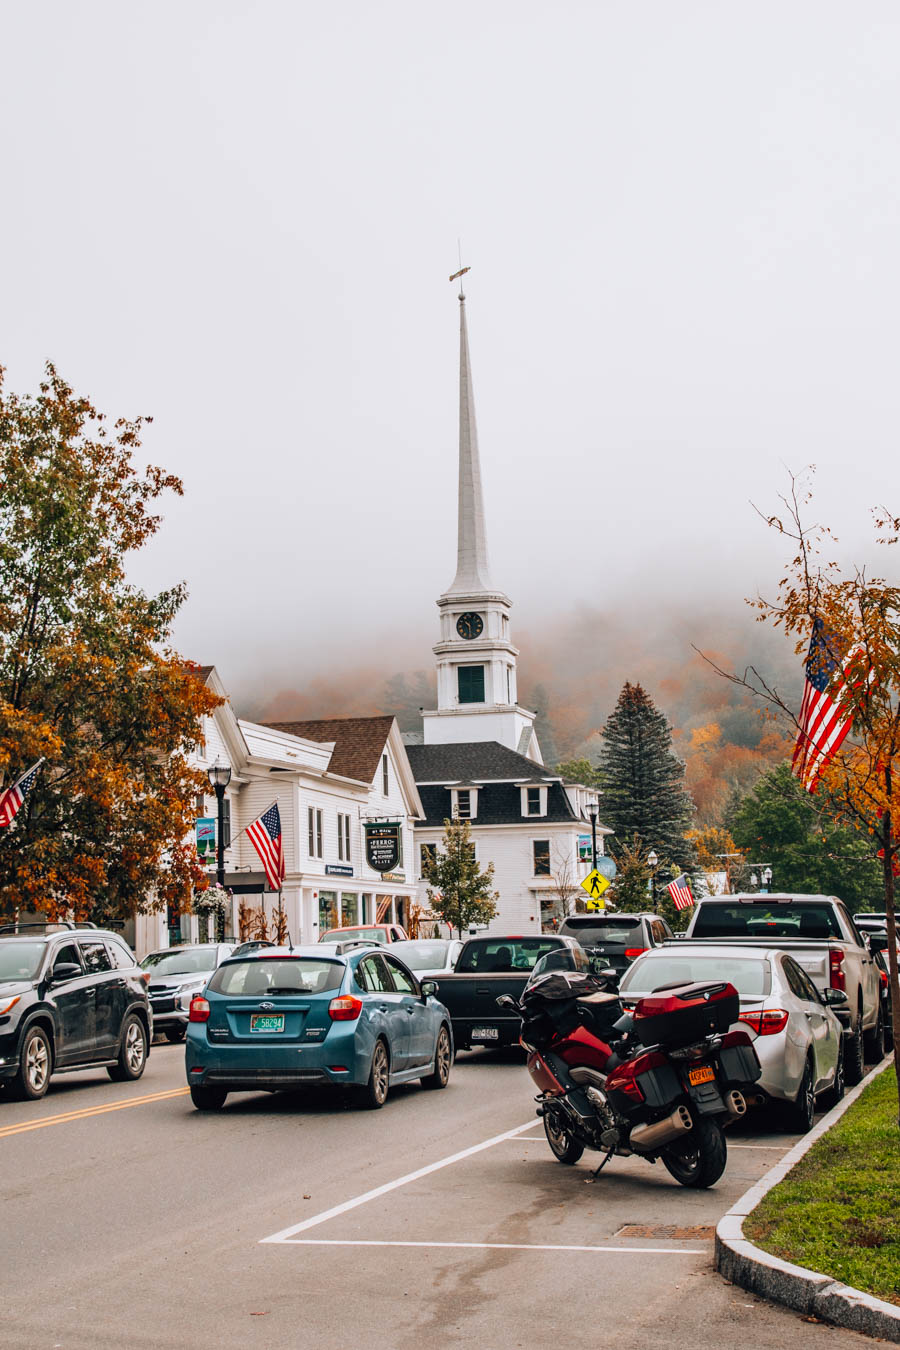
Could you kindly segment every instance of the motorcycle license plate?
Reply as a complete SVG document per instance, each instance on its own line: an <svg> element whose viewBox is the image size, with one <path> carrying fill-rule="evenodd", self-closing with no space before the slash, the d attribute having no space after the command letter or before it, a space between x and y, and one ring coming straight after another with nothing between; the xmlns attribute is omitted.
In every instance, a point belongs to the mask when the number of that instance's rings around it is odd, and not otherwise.
<svg viewBox="0 0 900 1350"><path fill-rule="evenodd" d="M250 1027L251 1032L261 1033L284 1032L284 1013L280 1014L251 1014Z"/></svg>
<svg viewBox="0 0 900 1350"><path fill-rule="evenodd" d="M689 1070L689 1081L692 1086L696 1086L701 1084L715 1081L715 1073L713 1068L707 1065L703 1065Z"/></svg>
<svg viewBox="0 0 900 1350"><path fill-rule="evenodd" d="M470 1037L474 1040L495 1040L499 1039L499 1030L495 1027L473 1027Z"/></svg>

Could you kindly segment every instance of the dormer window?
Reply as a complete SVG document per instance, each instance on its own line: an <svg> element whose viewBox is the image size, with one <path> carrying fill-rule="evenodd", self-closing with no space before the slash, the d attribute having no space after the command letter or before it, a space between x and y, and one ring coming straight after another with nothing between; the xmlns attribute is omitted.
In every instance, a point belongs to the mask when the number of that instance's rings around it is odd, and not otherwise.
<svg viewBox="0 0 900 1350"><path fill-rule="evenodd" d="M520 788L521 796L521 812L524 817L543 817L547 815L547 807L548 791L547 786L541 785L530 786L521 784Z"/></svg>
<svg viewBox="0 0 900 1350"><path fill-rule="evenodd" d="M451 789L451 807L453 819L466 820L476 819L477 811L477 805L478 789Z"/></svg>

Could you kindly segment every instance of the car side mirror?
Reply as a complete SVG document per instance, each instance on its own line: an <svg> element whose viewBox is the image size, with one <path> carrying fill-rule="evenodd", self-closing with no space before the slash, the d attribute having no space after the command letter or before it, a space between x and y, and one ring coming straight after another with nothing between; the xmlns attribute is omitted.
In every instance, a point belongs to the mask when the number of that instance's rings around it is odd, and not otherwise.
<svg viewBox="0 0 900 1350"><path fill-rule="evenodd" d="M55 985L77 978L83 974L81 966L73 962L60 962L53 967L50 974L50 982Z"/></svg>
<svg viewBox="0 0 900 1350"><path fill-rule="evenodd" d="M849 1002L847 994L844 990L828 988L824 992L824 1000L827 1005L832 1006L836 1008L846 1006Z"/></svg>
<svg viewBox="0 0 900 1350"><path fill-rule="evenodd" d="M496 1000L497 1007L506 1008L518 1012L518 1006L515 1000L510 995L502 994Z"/></svg>
<svg viewBox="0 0 900 1350"><path fill-rule="evenodd" d="M438 990L438 986L435 981L429 979L421 982L420 987L423 999L435 996Z"/></svg>

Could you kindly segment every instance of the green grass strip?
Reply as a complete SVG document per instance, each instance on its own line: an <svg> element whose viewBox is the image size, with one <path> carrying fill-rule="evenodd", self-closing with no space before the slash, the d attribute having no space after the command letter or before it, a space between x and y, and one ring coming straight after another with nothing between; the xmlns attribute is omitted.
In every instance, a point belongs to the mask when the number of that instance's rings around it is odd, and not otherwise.
<svg viewBox="0 0 900 1350"><path fill-rule="evenodd" d="M862 1093L837 1124L820 1139L780 1184L773 1188L743 1225L745 1235L760 1247L781 1259L797 1264L900 1306L900 1133L897 1126L898 1108L897 1079L889 1067Z"/></svg>

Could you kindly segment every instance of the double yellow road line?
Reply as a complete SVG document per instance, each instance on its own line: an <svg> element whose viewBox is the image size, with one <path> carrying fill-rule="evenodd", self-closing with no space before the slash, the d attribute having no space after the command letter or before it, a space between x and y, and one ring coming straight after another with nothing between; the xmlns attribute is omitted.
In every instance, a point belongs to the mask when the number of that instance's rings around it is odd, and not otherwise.
<svg viewBox="0 0 900 1350"><path fill-rule="evenodd" d="M186 1095L190 1090L187 1086L170 1090L61 1113L35 1120L0 1127L0 1139L11 1136L56 1125L68 1123L115 1111L152 1103Z"/></svg>

